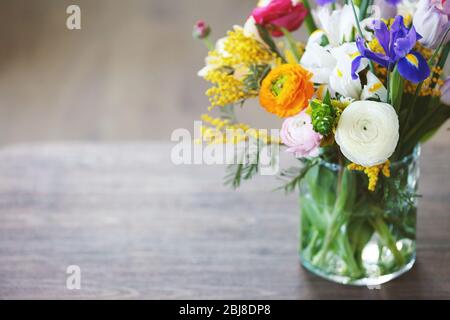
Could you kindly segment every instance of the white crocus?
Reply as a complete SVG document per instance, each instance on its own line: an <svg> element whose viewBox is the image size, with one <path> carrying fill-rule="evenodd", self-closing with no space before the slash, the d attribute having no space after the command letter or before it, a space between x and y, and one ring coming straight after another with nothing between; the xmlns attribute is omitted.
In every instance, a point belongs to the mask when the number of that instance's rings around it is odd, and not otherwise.
<svg viewBox="0 0 450 320"><path fill-rule="evenodd" d="M382 82L371 72L369 70L366 76L367 78L367 85L365 85L362 91L361 96L361 100L367 100L373 98L378 99L383 102L387 101L387 91Z"/></svg>
<svg viewBox="0 0 450 320"><path fill-rule="evenodd" d="M250 16L245 23L243 28L244 36L252 38L256 40L265 45L266 45L264 41L262 39L256 26L256 22L252 15Z"/></svg>
<svg viewBox="0 0 450 320"><path fill-rule="evenodd" d="M352 61L359 53L355 43L344 43L343 45L331 49L331 53L337 62L337 63L330 76L329 81L330 88L334 91L346 97L349 97L355 99L359 99L362 91L362 87L360 79L353 80L351 76L351 67ZM367 59L362 59L358 72L367 67L368 63Z"/></svg>
<svg viewBox="0 0 450 320"><path fill-rule="evenodd" d="M320 28L325 32L328 37L329 42L331 46L337 46L340 44L351 40L356 29L356 26L354 16L351 5L344 5L343 7L333 10L327 6L321 6L317 9L312 12ZM357 13L358 15L358 9L356 6Z"/></svg>
<svg viewBox="0 0 450 320"><path fill-rule="evenodd" d="M398 117L393 107L386 103L371 101L355 101L345 108L339 120L335 135L336 142L340 147L342 153L352 162L367 167L382 164L393 154L397 145L399 137L399 124Z"/></svg>
<svg viewBox="0 0 450 320"><path fill-rule="evenodd" d="M311 33L307 41L306 46L306 47L311 45L312 43L316 43L319 45L323 45L325 46L328 39L326 34L323 30L319 29L317 29Z"/></svg>
<svg viewBox="0 0 450 320"><path fill-rule="evenodd" d="M312 42L308 44L302 57L300 63L301 65L313 74L312 81L315 83L328 84L330 76L337 63L336 59L332 56L328 48L320 46L317 42Z"/></svg>

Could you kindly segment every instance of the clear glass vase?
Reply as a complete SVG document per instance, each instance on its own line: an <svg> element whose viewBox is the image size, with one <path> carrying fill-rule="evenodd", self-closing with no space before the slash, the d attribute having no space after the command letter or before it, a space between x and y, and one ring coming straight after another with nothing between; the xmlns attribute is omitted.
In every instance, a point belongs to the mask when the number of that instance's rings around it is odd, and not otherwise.
<svg viewBox="0 0 450 320"><path fill-rule="evenodd" d="M382 284L395 278L409 270L415 262L417 197L417 184L419 176L419 163L420 147L416 146L412 154L399 161L392 163L390 168L391 174L389 178L380 175L376 190L372 192L367 189L368 180L364 173L357 171L351 171L338 165L326 162L322 162L310 169L300 184L301 231L300 244L300 253L302 264L314 274L338 283L369 286Z"/></svg>

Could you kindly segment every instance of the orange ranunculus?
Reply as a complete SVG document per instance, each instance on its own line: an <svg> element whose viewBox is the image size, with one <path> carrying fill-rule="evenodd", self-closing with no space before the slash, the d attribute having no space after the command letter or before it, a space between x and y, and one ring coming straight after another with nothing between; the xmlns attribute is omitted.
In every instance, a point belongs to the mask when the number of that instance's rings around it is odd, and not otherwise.
<svg viewBox="0 0 450 320"><path fill-rule="evenodd" d="M293 64L283 64L273 69L262 82L260 93L260 103L267 111L275 114L281 117L287 117L295 115L307 107L310 99L314 93L313 83L310 80L313 75L299 65Z"/></svg>

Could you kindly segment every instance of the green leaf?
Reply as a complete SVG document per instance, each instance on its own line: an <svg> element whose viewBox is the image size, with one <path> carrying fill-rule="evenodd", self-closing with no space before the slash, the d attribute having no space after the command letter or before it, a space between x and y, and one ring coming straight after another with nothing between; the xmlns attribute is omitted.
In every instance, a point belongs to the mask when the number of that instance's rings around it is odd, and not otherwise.
<svg viewBox="0 0 450 320"><path fill-rule="evenodd" d="M278 177L282 180L288 180L285 184L279 187L274 190L283 190L287 193L290 193L296 190L299 185L300 181L303 179L310 169L318 164L318 159L308 160L304 160L304 165L301 167L292 167L286 170L283 170Z"/></svg>
<svg viewBox="0 0 450 320"><path fill-rule="evenodd" d="M268 65L263 64L263 65L254 64L249 66L249 74L245 77L243 81L245 86L248 91L259 91L262 80L267 76L271 69L272 68Z"/></svg>
<svg viewBox="0 0 450 320"><path fill-rule="evenodd" d="M275 43L269 33L267 29L262 26L263 25L256 24L257 29L263 41L268 45L272 52L273 52L279 56L283 61L284 62L286 62L285 58L282 56L277 47Z"/></svg>
<svg viewBox="0 0 450 320"><path fill-rule="evenodd" d="M332 103L330 95L329 90L327 90L324 97L323 101L324 103L330 105L331 107Z"/></svg>
<svg viewBox="0 0 450 320"><path fill-rule="evenodd" d="M392 73L391 71L389 84L390 100L392 105L397 112L397 114L400 109L403 93L404 84L404 80L400 75L396 66Z"/></svg>

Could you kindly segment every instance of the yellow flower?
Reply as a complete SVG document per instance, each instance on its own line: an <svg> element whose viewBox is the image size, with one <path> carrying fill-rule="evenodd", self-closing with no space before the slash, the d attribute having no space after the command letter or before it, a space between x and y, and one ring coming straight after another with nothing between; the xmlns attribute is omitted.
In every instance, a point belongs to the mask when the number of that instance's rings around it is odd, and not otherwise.
<svg viewBox="0 0 450 320"><path fill-rule="evenodd" d="M256 97L258 93L251 90L247 90L245 85L244 80L248 73L250 65L269 65L276 64L277 60L275 54L254 38L245 36L243 29L239 27L235 27L235 29L228 32L227 37L219 40L215 50L209 52L207 59L207 65L198 74L214 85L205 92L211 103L210 108L229 104L233 104L249 98Z"/></svg>
<svg viewBox="0 0 450 320"><path fill-rule="evenodd" d="M248 125L243 123L233 123L226 119L212 117L207 114L203 114L200 119L208 126L201 126L201 135L203 140L209 144L220 144L227 143L236 144L243 141L247 141L251 138L259 140L266 144L279 144L280 142L279 138L268 135L266 130L259 130L252 128Z"/></svg>
<svg viewBox="0 0 450 320"><path fill-rule="evenodd" d="M310 99L314 93L313 83L310 80L313 75L297 64L283 64L271 70L262 83L260 91L260 103L267 111L282 117L287 117L295 115L307 107Z"/></svg>
<svg viewBox="0 0 450 320"><path fill-rule="evenodd" d="M373 192L376 188L379 177L380 170L385 177L390 177L390 162L389 160L382 164L370 167L366 167L353 163L349 164L347 167L348 170L362 171L366 174L369 180L368 185L368 190Z"/></svg>

